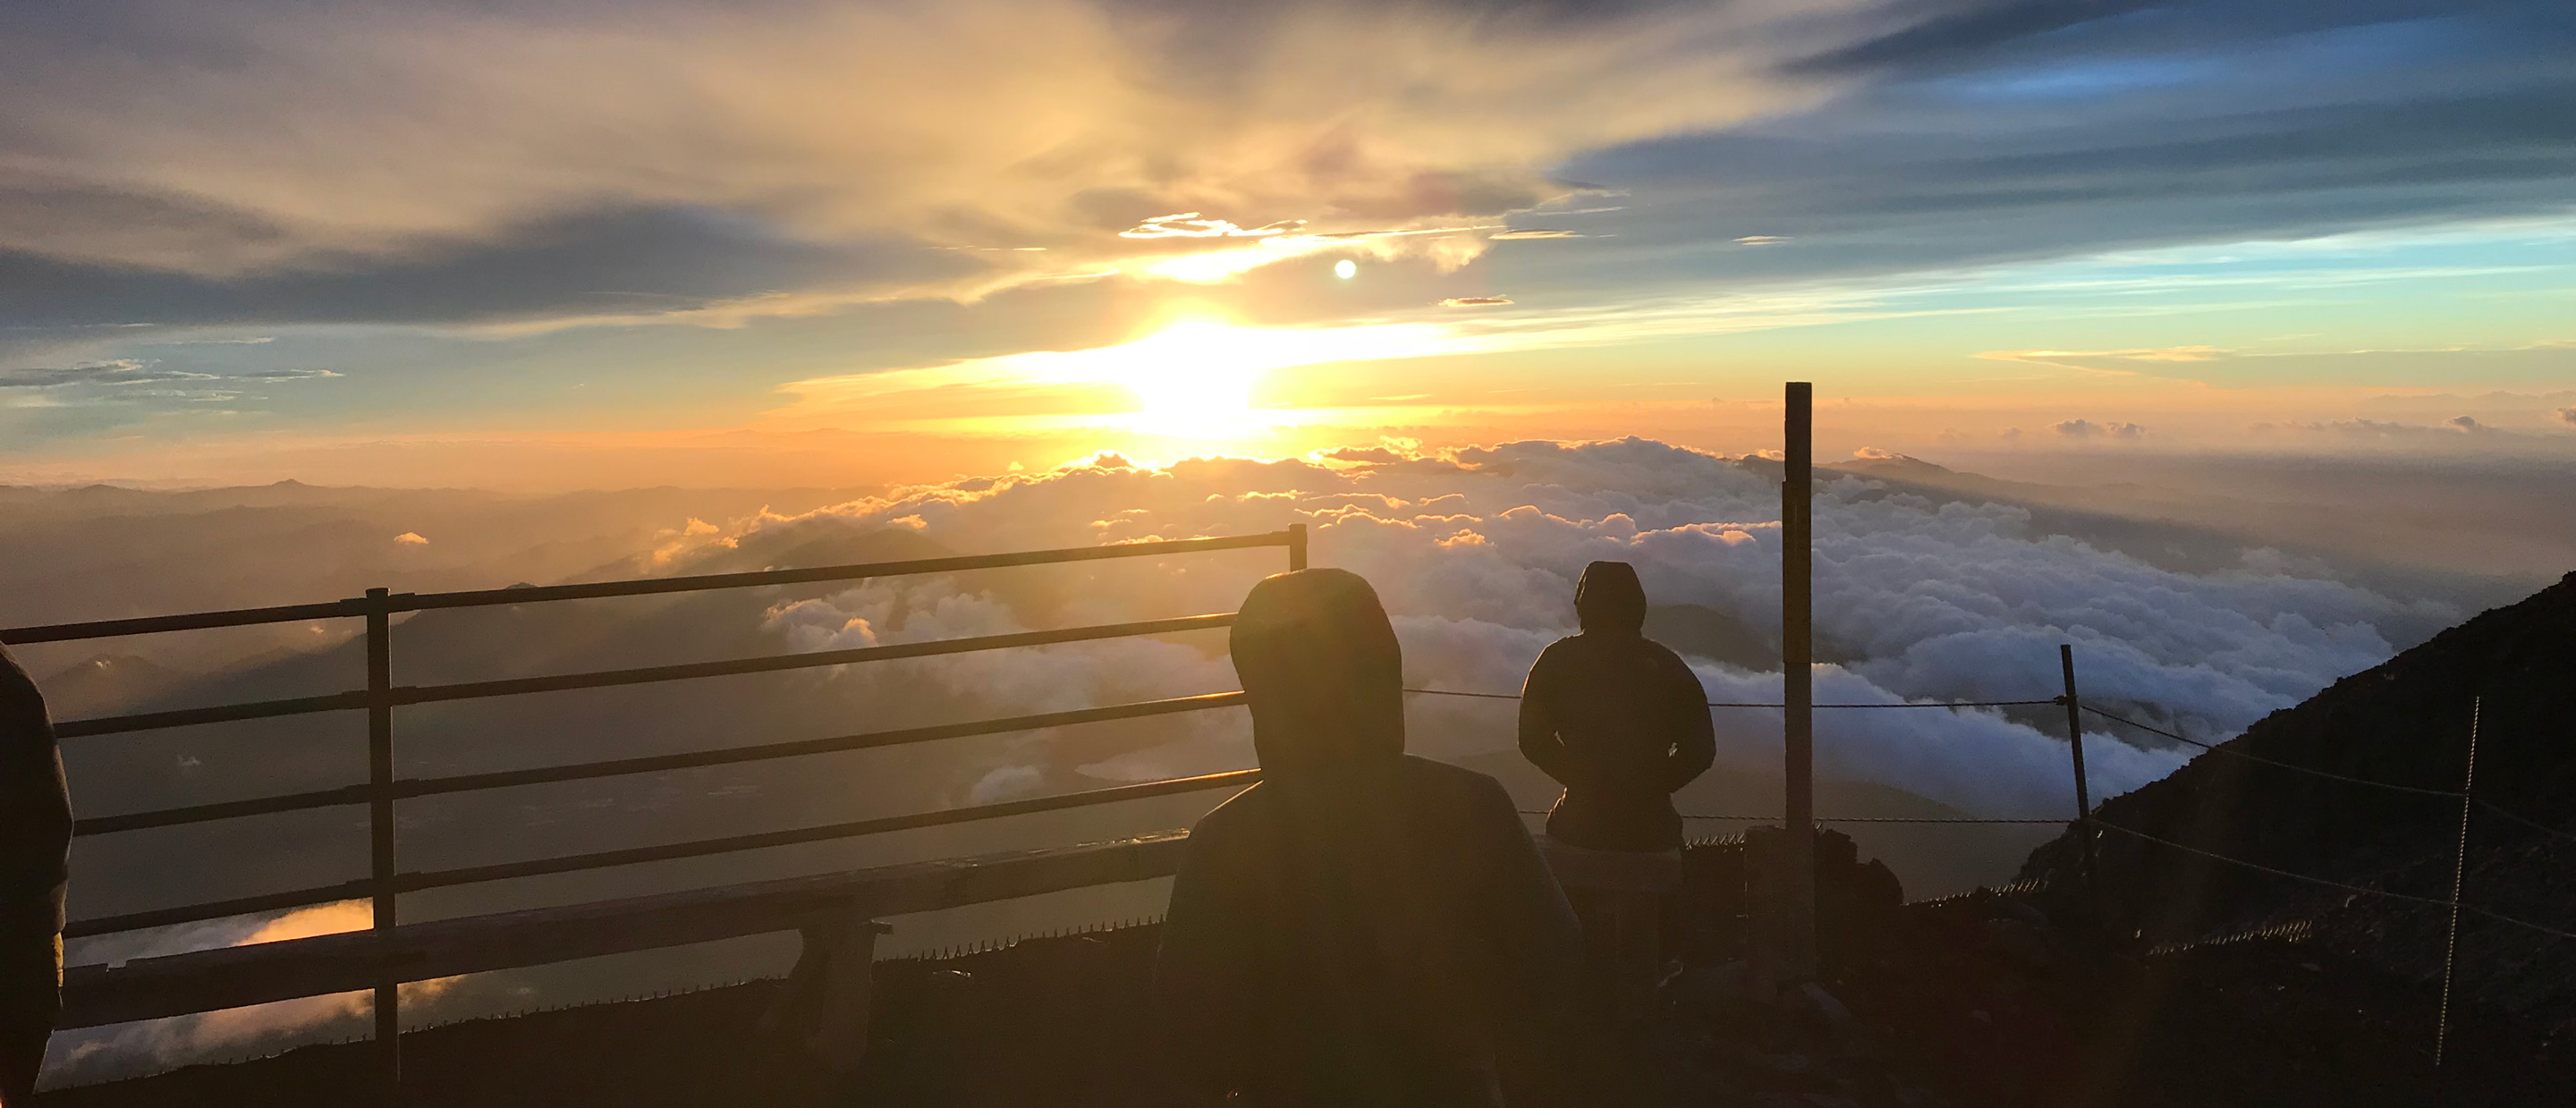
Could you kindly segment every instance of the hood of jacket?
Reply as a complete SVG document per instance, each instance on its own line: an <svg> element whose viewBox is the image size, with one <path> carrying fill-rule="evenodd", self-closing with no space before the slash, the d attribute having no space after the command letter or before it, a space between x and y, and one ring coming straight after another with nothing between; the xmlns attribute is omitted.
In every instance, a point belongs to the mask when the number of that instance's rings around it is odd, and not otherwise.
<svg viewBox="0 0 2576 1108"><path fill-rule="evenodd" d="M1373 588L1359 575L1340 569L1310 569L1272 576L1258 583L1243 602L1231 631L1230 650L1242 687L1250 698L1256 751L1267 780L1331 773L1398 761L1404 749L1401 655L1391 624Z"/></svg>
<svg viewBox="0 0 2576 1108"><path fill-rule="evenodd" d="M1583 632L1616 635L1640 635L1646 614L1647 602L1634 568L1628 563L1617 561L1594 561L1587 566L1577 585L1575 603L1579 623Z"/></svg>

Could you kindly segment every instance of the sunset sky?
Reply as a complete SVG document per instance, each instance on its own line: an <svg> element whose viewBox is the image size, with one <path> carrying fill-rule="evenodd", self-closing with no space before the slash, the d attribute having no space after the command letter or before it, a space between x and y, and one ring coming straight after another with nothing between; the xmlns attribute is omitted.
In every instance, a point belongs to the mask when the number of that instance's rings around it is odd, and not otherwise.
<svg viewBox="0 0 2576 1108"><path fill-rule="evenodd" d="M0 18L0 481L272 481L519 486L897 482L1047 467L1104 449L1151 461L1217 452L1279 458L1333 445L1641 436L1734 453L1776 446L1779 381L1818 382L1821 448L1967 457L2053 451L2393 451L2576 458L2576 6L2539 2L1863 0L1252 5L1187 1L433 3L11 3Z"/></svg>

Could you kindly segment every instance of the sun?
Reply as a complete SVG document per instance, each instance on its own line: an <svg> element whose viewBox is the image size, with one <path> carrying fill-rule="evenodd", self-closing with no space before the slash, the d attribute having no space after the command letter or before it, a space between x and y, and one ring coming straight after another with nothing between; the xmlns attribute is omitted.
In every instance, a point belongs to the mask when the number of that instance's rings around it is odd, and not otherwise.
<svg viewBox="0 0 2576 1108"><path fill-rule="evenodd" d="M1156 430L1199 436L1236 430L1252 422L1252 390L1268 361L1260 347L1261 332L1205 320L1183 320L1146 337L1113 349L1118 361L1109 374L1136 395L1143 420Z"/></svg>

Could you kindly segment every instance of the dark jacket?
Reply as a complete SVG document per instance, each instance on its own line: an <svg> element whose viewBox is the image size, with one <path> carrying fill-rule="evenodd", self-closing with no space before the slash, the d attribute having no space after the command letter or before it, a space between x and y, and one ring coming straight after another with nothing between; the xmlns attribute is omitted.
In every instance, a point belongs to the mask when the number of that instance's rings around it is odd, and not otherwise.
<svg viewBox="0 0 2576 1108"><path fill-rule="evenodd" d="M1581 962L1579 927L1503 788L1484 775L1402 754L1400 663L1372 592L1357 620L1283 618L1263 589L1296 577L1285 603L1356 607L1365 583L1340 571L1306 571L1263 582L1237 619L1235 656L1254 710L1255 740L1266 778L1205 816L1194 829L1171 895L1155 983L1182 1083L1208 1103L1232 1092L1260 1108L1485 1108L1498 1103L1493 1061L1497 1046L1543 1023L1564 1004Z"/></svg>
<svg viewBox="0 0 2576 1108"><path fill-rule="evenodd" d="M31 1096L59 1004L61 950L71 818L63 772L43 700L34 684L4 648L0 646L0 1102L15 1108Z"/></svg>
<svg viewBox="0 0 2576 1108"><path fill-rule="evenodd" d="M1578 584L1576 605L1582 633L1552 643L1532 666L1520 705L1519 745L1526 758L1566 788L1546 823L1549 836L1572 845L1603 850L1662 851L1681 846L1683 829L1669 795L1706 771L1714 760L1714 736L1703 687L1688 666L1670 650L1641 636L1647 602L1631 567L1623 562L1594 562Z"/></svg>

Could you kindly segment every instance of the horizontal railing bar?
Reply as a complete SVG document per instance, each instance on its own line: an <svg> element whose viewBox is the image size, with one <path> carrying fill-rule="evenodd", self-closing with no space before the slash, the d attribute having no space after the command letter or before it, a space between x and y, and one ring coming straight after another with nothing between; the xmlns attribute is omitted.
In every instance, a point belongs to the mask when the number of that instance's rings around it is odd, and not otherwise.
<svg viewBox="0 0 2576 1108"><path fill-rule="evenodd" d="M57 722L53 728L56 738L72 738L233 721L365 708L367 694L361 690L313 696Z"/></svg>
<svg viewBox="0 0 2576 1108"><path fill-rule="evenodd" d="M274 796L117 815L81 818L74 821L73 835L88 836L306 810L366 803L369 798L366 785L353 785L336 789Z"/></svg>
<svg viewBox="0 0 2576 1108"><path fill-rule="evenodd" d="M360 600L338 601L87 622L31 626L0 629L0 641L14 645L143 634L362 616L366 612Z"/></svg>
<svg viewBox="0 0 2576 1108"><path fill-rule="evenodd" d="M576 599L589 599L732 588L809 583L1044 564L1168 555L1289 545L1289 531L1249 535L1142 542L985 555L960 556L862 564L646 579L628 581L418 594L391 598L394 612Z"/></svg>
<svg viewBox="0 0 2576 1108"><path fill-rule="evenodd" d="M1224 708L1245 703L1244 693L1230 692L1004 718L741 747L478 774L397 781L396 797L406 798L683 769L885 747L940 740ZM75 820L74 835L87 836L366 803L369 786L353 785L341 788Z"/></svg>
<svg viewBox="0 0 2576 1108"><path fill-rule="evenodd" d="M398 687L391 691L396 704L413 704L619 686L675 680L748 674L907 658L1221 628L1232 624L1234 613L1219 613L1137 622L847 649L586 673L429 686Z"/></svg>
<svg viewBox="0 0 2576 1108"><path fill-rule="evenodd" d="M387 611L398 612L807 583L1057 563L1159 556L1290 545L1290 531L1246 535L1139 542L1099 546L804 568L562 585L395 595L386 603ZM335 601L110 620L0 628L0 643L23 644L363 616L374 607L363 597Z"/></svg>
<svg viewBox="0 0 2576 1108"><path fill-rule="evenodd" d="M1229 627L1233 618L1231 612L1129 623L1000 635L555 676L394 689L396 704L414 704L810 668L833 665ZM72 738L222 722L364 708L367 693L355 690L318 696L66 721L55 725L57 738Z"/></svg>
<svg viewBox="0 0 2576 1108"><path fill-rule="evenodd" d="M68 939L203 921L260 912L311 906L369 897L372 882L364 878L333 885L68 922L61 934Z"/></svg>
<svg viewBox="0 0 2576 1108"><path fill-rule="evenodd" d="M794 845L1081 807L1255 783L1261 772L1257 769L1242 770L969 807L664 845L397 875L394 885L403 892Z"/></svg>
<svg viewBox="0 0 2576 1108"><path fill-rule="evenodd" d="M879 748L939 740L1223 708L1245 703L1245 693L1230 692L1092 708L841 736L519 770L396 781L395 792L399 799L499 788L695 768L781 758Z"/></svg>

